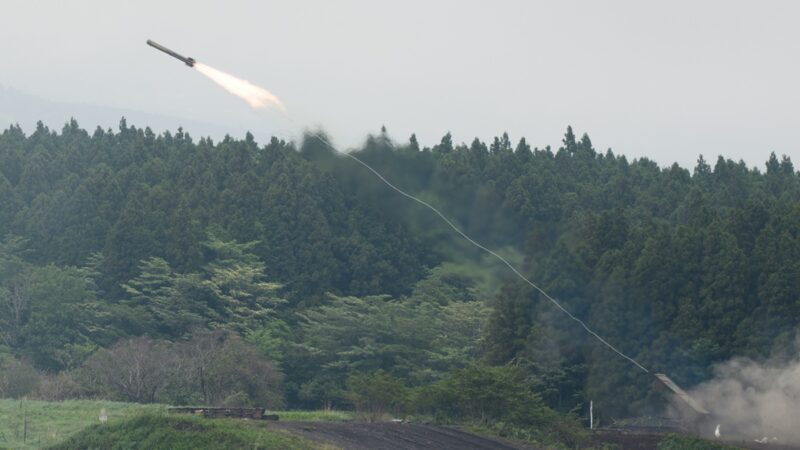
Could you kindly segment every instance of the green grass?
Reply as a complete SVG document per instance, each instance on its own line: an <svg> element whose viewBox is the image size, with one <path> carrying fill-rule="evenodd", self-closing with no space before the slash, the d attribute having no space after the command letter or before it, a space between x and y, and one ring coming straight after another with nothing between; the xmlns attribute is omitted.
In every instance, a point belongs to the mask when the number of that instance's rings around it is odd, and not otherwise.
<svg viewBox="0 0 800 450"><path fill-rule="evenodd" d="M0 399L0 448L27 449L43 448L64 442L81 431L99 423L100 409L105 409L108 416L107 427L112 427L143 414L163 414L169 406L163 405L150 405L105 401L73 400L61 402L27 401ZM269 413L278 413L281 421L348 421L356 419L352 412L338 411L269 411ZM224 427L233 426L240 422L214 419L214 426L220 422ZM254 429L260 429L254 422L245 422L244 425ZM254 439L267 438L258 434ZM27 420L27 436L24 428ZM207 418L206 422L213 422Z"/></svg>
<svg viewBox="0 0 800 450"><path fill-rule="evenodd" d="M77 400L61 402L27 401L0 399L0 448L28 449L40 448L60 442L91 425L98 424L101 409L105 408L108 416L108 423L112 425L126 419L143 413L164 411L166 407L162 405L144 405L104 401Z"/></svg>
<svg viewBox="0 0 800 450"><path fill-rule="evenodd" d="M657 449L660 450L736 450L741 448L739 447L716 443L711 441L695 437L675 434L669 434L659 442Z"/></svg>
<svg viewBox="0 0 800 450"><path fill-rule="evenodd" d="M326 410L320 410L318 411L291 411L269 412L272 413L278 414L281 421L352 421L356 419L355 413L346 411Z"/></svg>
<svg viewBox="0 0 800 450"><path fill-rule="evenodd" d="M158 449L185 450L196 449L255 449L310 450L324 448L319 445L282 431L268 430L264 423L255 423L232 419L223 419L211 420L189 415L179 415L164 413L149 413L112 424L102 425L98 424L87 428L65 441L48 448L55 450L73 450Z"/></svg>

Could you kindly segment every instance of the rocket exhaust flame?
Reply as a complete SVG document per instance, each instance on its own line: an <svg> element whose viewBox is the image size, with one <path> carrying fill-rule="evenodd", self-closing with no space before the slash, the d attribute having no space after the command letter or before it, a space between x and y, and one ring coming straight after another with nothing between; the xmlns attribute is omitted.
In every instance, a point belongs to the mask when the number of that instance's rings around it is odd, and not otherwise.
<svg viewBox="0 0 800 450"><path fill-rule="evenodd" d="M265 89L221 71L201 63L195 62L193 67L229 92L243 99L254 109L266 108L271 106L283 111L287 110L282 102L273 94Z"/></svg>
<svg viewBox="0 0 800 450"><path fill-rule="evenodd" d="M263 108L270 106L276 107L282 111L286 111L285 107L277 97L265 89L221 71L200 63L197 63L193 58L184 56L151 40L145 42L150 46L175 58L196 69L200 72L225 89L230 93L239 97L246 101L251 107L256 109Z"/></svg>

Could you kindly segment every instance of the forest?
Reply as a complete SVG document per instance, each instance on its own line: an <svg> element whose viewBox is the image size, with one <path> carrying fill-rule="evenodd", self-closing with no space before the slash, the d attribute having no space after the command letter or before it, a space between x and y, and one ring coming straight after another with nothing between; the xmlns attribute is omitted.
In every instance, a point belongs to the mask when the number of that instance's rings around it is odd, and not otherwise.
<svg viewBox="0 0 800 450"><path fill-rule="evenodd" d="M0 134L0 398L102 398L145 403L235 405L415 412L454 418L488 418L521 426L536 420L567 427L586 415L590 399L601 421L660 412L665 402L644 373L597 341L499 263L465 242L432 212L395 193L357 162L336 154L315 132L296 143L277 139L259 145L249 133L244 139L195 139L182 129L160 134L122 121L117 130L84 130L73 120L58 132L41 124L29 135L13 125ZM645 158L633 160L594 148L589 136L567 129L559 148L537 148L503 134L488 142L455 143L448 133L433 147L421 147L415 136L396 142L385 129L353 152L397 186L435 206L470 236L514 262L531 279L612 344L653 371L667 374L688 388L710 377L712 365L738 355L759 359L791 349L800 316L800 181L790 159L772 154L761 169L720 157L709 161L700 156L695 167L663 166Z"/></svg>

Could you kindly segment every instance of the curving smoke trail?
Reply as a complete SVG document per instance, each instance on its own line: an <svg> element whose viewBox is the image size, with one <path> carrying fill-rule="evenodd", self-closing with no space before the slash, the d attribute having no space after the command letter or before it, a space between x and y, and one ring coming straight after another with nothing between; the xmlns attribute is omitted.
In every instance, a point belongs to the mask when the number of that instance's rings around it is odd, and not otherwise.
<svg viewBox="0 0 800 450"><path fill-rule="evenodd" d="M257 109L270 107L274 107L282 111L287 111L282 102L273 94L265 89L226 73L201 63L196 62L193 67L229 92L243 99L253 108Z"/></svg>
<svg viewBox="0 0 800 450"><path fill-rule="evenodd" d="M314 133L319 140L324 143L334 151L352 159L370 171L385 184L399 194L429 209L436 214L455 232L475 247L493 256L507 266L514 274L539 292L557 308L571 319L576 322L588 333L598 341L645 373L650 373L647 369L634 359L618 349L593 330L582 320L573 314L545 291L526 277L513 265L499 254L471 238L436 208L423 200L404 191L386 179L383 175L353 154L339 150L318 133ZM286 109L282 102L273 94L268 91L245 80L241 79L190 59L194 68L214 81L232 94L244 99L252 108L264 108L268 106L273 106L285 113ZM163 49L161 50L186 62L186 58Z"/></svg>

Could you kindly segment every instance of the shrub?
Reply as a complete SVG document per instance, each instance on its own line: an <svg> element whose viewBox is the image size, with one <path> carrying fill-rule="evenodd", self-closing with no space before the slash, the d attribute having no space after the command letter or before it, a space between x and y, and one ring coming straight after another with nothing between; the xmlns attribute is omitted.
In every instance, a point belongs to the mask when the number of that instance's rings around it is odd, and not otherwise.
<svg viewBox="0 0 800 450"><path fill-rule="evenodd" d="M18 398L26 396L33 392L39 384L39 374L33 367L9 356L0 354L0 397L5 398Z"/></svg>
<svg viewBox="0 0 800 450"><path fill-rule="evenodd" d="M117 400L141 403L153 403L161 390L166 386L169 370L174 367L173 358L165 343L154 341L145 337L140 337L120 342L109 349L101 349L91 356L82 368L84 385L89 390L97 390L99 394Z"/></svg>
<svg viewBox="0 0 800 450"><path fill-rule="evenodd" d="M488 366L480 364L473 364L463 369L457 370L444 379L430 385L417 389L412 396L412 407L420 413L432 415L443 421L455 421L473 423L486 426L502 435L520 437L527 440L551 442L556 441L574 445L583 439L581 428L577 421L570 417L561 415L547 407L535 390L535 384L520 369L510 366Z"/></svg>
<svg viewBox="0 0 800 450"><path fill-rule="evenodd" d="M122 341L110 348L100 350L90 357L76 375L87 394L111 399L142 403L163 402L173 404L190 404L201 403L212 406L262 406L274 409L284 406L281 388L282 373L252 345L247 343L237 334L223 330L201 330L194 333L190 339L179 343L156 341L143 337Z"/></svg>
<svg viewBox="0 0 800 450"><path fill-rule="evenodd" d="M40 382L35 394L36 399L48 401L61 401L83 397L83 390L78 382L75 380L70 372L62 372L55 374L45 374L41 376Z"/></svg>
<svg viewBox="0 0 800 450"><path fill-rule="evenodd" d="M260 406L276 409L283 407L284 403L281 387L283 375L255 346L246 342L237 334L223 330L196 331L190 340L179 345L180 358L185 371L176 377L194 385L193 390L200 392L205 403L209 405L222 406Z"/></svg>
<svg viewBox="0 0 800 450"><path fill-rule="evenodd" d="M347 390L344 395L355 407L358 413L370 421L380 420L387 412L399 410L404 405L407 395L407 389L403 382L381 370L368 374L359 374L350 376L347 381Z"/></svg>

